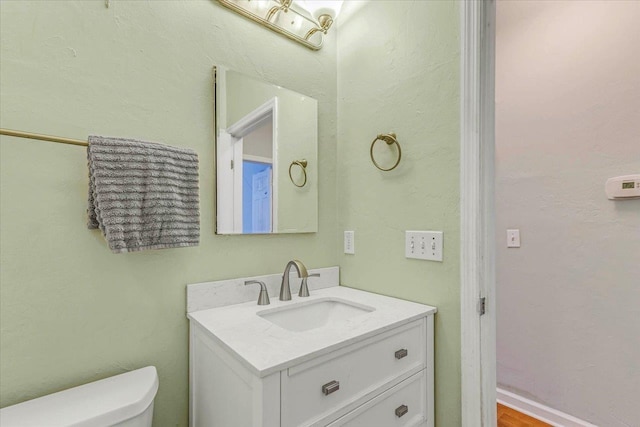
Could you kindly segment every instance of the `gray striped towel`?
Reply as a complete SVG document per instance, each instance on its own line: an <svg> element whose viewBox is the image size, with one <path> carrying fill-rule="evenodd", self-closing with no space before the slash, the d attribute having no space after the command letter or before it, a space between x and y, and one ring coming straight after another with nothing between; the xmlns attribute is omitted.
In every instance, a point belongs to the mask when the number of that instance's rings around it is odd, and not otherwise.
<svg viewBox="0 0 640 427"><path fill-rule="evenodd" d="M90 136L88 149L89 179L89 189L88 228L102 230L111 250L116 253L165 248L197 246L199 242L199 204L198 161L197 153L191 150L131 139Z"/></svg>

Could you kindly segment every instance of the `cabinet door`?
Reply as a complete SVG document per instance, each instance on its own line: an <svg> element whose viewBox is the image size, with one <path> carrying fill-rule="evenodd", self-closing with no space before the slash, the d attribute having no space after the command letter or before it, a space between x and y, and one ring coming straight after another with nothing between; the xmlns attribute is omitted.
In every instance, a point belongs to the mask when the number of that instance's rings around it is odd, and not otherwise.
<svg viewBox="0 0 640 427"><path fill-rule="evenodd" d="M291 427L303 425L324 425L360 405L385 390L425 368L426 364L427 335L425 320L421 319L394 329L323 357L318 358L283 371L281 384L282 388L281 414L283 427Z"/></svg>
<svg viewBox="0 0 640 427"><path fill-rule="evenodd" d="M203 328L190 322L190 372L189 379L190 427L232 427L280 427L280 374L276 373L260 379L250 372L207 334Z"/></svg>
<svg viewBox="0 0 640 427"><path fill-rule="evenodd" d="M332 423L327 427L414 427L427 425L427 395L426 372L423 370L404 381Z"/></svg>

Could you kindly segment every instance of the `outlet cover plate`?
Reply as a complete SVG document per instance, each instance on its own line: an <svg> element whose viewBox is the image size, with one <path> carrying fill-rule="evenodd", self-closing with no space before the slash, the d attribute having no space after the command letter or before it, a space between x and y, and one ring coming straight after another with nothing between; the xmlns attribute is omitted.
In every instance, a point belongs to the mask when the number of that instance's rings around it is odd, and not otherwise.
<svg viewBox="0 0 640 427"><path fill-rule="evenodd" d="M344 253L347 254L355 254L355 232L353 231L344 231Z"/></svg>
<svg viewBox="0 0 640 427"><path fill-rule="evenodd" d="M508 229L507 232L507 247L510 248L520 248L521 244L520 243L520 230L518 229Z"/></svg>
<svg viewBox="0 0 640 427"><path fill-rule="evenodd" d="M408 258L443 262L443 231L406 231L405 246L405 256Z"/></svg>

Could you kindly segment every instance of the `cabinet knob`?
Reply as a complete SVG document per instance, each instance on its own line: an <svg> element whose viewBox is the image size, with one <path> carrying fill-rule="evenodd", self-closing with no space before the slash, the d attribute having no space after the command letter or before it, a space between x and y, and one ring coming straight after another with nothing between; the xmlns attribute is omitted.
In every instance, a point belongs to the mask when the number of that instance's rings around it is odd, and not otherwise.
<svg viewBox="0 0 640 427"><path fill-rule="evenodd" d="M397 417L401 417L408 413L408 406L404 405L402 405L395 409L395 413Z"/></svg>
<svg viewBox="0 0 640 427"><path fill-rule="evenodd" d="M322 391L324 395L328 395L334 392L339 390L339 382L334 380L322 386Z"/></svg>
<svg viewBox="0 0 640 427"><path fill-rule="evenodd" d="M400 349L395 352L395 358L397 359L401 359L407 356L408 354L408 350L406 349Z"/></svg>

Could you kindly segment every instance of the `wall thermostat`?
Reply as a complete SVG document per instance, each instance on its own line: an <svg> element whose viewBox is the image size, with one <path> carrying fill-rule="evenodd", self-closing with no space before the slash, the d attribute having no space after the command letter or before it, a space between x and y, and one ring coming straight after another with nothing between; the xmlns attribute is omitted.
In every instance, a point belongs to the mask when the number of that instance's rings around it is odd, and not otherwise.
<svg viewBox="0 0 640 427"><path fill-rule="evenodd" d="M629 199L640 198L640 174L633 175L628 175L616 177L608 179L605 186L605 190L608 198L612 200L625 200Z"/></svg>

